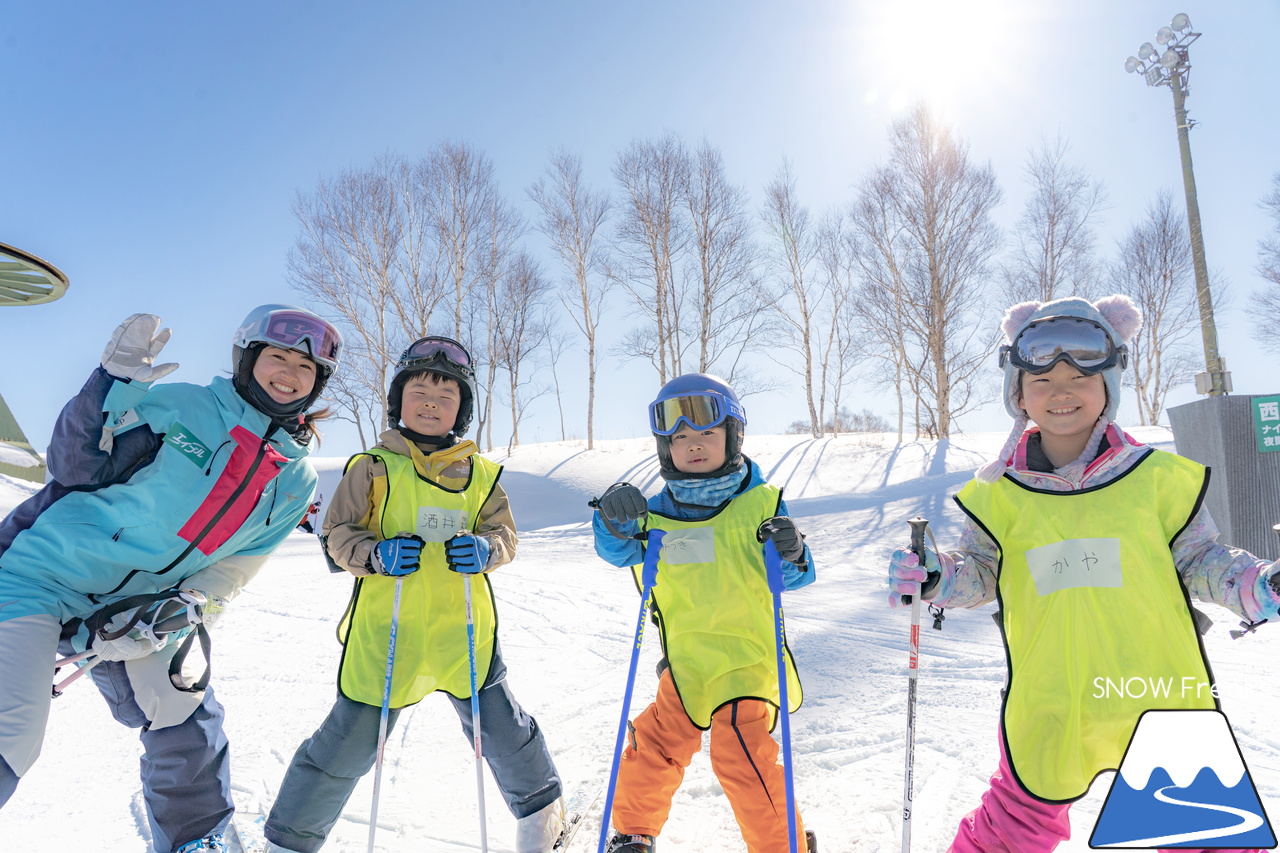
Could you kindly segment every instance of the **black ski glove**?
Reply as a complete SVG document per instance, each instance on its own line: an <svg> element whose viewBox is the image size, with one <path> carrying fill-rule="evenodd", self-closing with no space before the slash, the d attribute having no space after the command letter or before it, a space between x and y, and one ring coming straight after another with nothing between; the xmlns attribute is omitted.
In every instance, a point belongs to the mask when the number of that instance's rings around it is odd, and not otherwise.
<svg viewBox="0 0 1280 853"><path fill-rule="evenodd" d="M804 557L804 536L800 533L791 519L785 516L777 516L763 521L757 531L757 538L759 542L769 541L773 542L783 560L793 563L799 563Z"/></svg>
<svg viewBox="0 0 1280 853"><path fill-rule="evenodd" d="M643 494L639 489L628 483L623 482L612 485L599 500L599 510L606 518L621 522L630 522L645 517L649 511Z"/></svg>

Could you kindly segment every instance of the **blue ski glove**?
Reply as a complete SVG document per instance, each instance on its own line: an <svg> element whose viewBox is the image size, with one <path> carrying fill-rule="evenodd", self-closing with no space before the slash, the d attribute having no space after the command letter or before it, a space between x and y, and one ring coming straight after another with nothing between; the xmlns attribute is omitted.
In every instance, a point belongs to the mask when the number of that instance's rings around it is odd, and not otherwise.
<svg viewBox="0 0 1280 853"><path fill-rule="evenodd" d="M463 574L473 574L482 572L486 569L491 547L486 537L467 534L455 536L444 543L448 569Z"/></svg>
<svg viewBox="0 0 1280 853"><path fill-rule="evenodd" d="M919 556L911 550L899 549L891 555L888 578L890 590L889 602L891 607L909 606L911 602L910 596L920 594L923 585L923 599L944 607L954 586L955 564L947 553L939 554L926 548L925 552L927 569L920 566Z"/></svg>
<svg viewBox="0 0 1280 853"><path fill-rule="evenodd" d="M804 537L797 529L792 519L785 516L776 516L761 523L757 531L757 538L759 542L772 541L777 549L780 557L785 561L795 564L800 563L804 557Z"/></svg>
<svg viewBox="0 0 1280 853"><path fill-rule="evenodd" d="M623 482L612 485L599 500L599 510L606 518L621 522L632 522L648 515L648 506L643 494L639 489L628 483Z"/></svg>
<svg viewBox="0 0 1280 853"><path fill-rule="evenodd" d="M401 577L411 574L420 568L420 555L425 540L414 534L401 533L395 537L378 541L374 546L371 556L372 569L379 574L394 577Z"/></svg>

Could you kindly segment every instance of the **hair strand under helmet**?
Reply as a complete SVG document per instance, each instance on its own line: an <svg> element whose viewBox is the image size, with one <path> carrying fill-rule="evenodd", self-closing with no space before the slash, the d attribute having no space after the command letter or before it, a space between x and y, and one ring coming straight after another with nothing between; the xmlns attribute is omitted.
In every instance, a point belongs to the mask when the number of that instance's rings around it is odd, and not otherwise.
<svg viewBox="0 0 1280 853"><path fill-rule="evenodd" d="M708 479L724 476L742 465L741 444L746 422L746 412L735 392L723 379L710 374L690 373L674 378L665 384L649 406L650 424L656 443L661 475L665 480ZM670 450L671 436L682 423L695 431L721 425L725 426L725 462L718 470L704 473L683 472L675 467Z"/></svg>
<svg viewBox="0 0 1280 853"><path fill-rule="evenodd" d="M1126 348L1142 327L1143 313L1127 295L1115 294L1092 303L1080 297L1068 297L1043 303L1033 301L1016 304L1007 310L1001 324L1008 345L1015 345L1020 335L1033 325L1058 318L1075 319L1095 324L1104 330L1113 347ZM1030 419L1020 403L1021 373L1013 359L1001 357L1004 371L1002 398L1007 411L1015 420L1015 424L997 459L979 469L976 476L981 482L992 483L1001 477ZM1105 406L1081 458L1087 457L1096 452L1107 425L1114 420L1118 407L1124 358L1097 372L1103 377L1106 394Z"/></svg>
<svg viewBox="0 0 1280 853"><path fill-rule="evenodd" d="M452 379L459 384L461 391L459 409L451 435L461 438L467 431L472 421L477 393L472 359L465 347L455 340L441 336L426 336L415 341L407 347L401 355L390 383L387 397L389 426L395 429L400 423L404 387L412 378L430 373Z"/></svg>

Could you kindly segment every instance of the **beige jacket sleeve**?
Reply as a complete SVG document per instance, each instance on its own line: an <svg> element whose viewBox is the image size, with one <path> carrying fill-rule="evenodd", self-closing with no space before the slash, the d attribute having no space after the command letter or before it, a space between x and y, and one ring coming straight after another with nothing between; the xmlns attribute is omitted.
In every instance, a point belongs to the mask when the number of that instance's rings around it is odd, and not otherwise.
<svg viewBox="0 0 1280 853"><path fill-rule="evenodd" d="M374 456L363 455L356 458L344 474L330 500L322 529L322 544L331 560L341 568L356 576L374 575L371 562L371 552L379 537L372 530L372 514L374 510L372 495L375 477L381 477L385 484L386 473L384 464Z"/></svg>
<svg viewBox="0 0 1280 853"><path fill-rule="evenodd" d="M509 498L500 484L495 484L489 498L481 508L474 533L487 537L491 549L485 572L490 571L508 563L515 557L518 540L515 523L511 510Z"/></svg>

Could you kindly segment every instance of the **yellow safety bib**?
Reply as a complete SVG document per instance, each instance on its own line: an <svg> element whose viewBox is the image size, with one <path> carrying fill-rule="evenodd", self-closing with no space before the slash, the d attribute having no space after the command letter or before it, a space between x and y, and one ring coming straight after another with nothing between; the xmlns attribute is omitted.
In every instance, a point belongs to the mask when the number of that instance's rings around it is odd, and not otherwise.
<svg viewBox="0 0 1280 853"><path fill-rule="evenodd" d="M1198 512L1208 480L1207 468L1181 457L1151 449L1131 470L1103 486L1068 492L1034 490L1007 476L991 486L972 481L955 498L963 510L998 544L1000 557L998 594L1009 667L1001 722L1011 768L1023 789L1042 800L1059 803L1082 798L1097 773L1118 768L1139 716L1147 709L1216 709L1212 677L1194 620L1191 603L1173 562L1170 545Z"/></svg>
<svg viewBox="0 0 1280 853"><path fill-rule="evenodd" d="M375 532L385 538L411 531L425 539L419 570L403 578L390 706L398 708L416 703L438 689L463 699L471 695L463 576L447 569L443 543L462 529L471 530L499 478L502 467L478 455L471 456L470 479L462 490L452 490L419 475L409 458L376 448L366 452L383 460L387 470L387 495L377 514L381 525ZM338 630L345 647L339 670L339 685L344 697L367 704L382 704L396 579L382 576L358 577L352 600ZM481 573L471 582L476 643L477 685L484 684L492 658L497 619L488 577Z"/></svg>
<svg viewBox="0 0 1280 853"><path fill-rule="evenodd" d="M678 694L692 723L703 731L710 727L712 714L722 705L741 698L761 699L778 708L779 702L774 610L765 570L762 547L755 538L759 523L777 514L782 495L779 488L763 483L737 496L713 517L703 520L678 519L650 511L647 526L667 531L658 566L654 603L664 650ZM784 645L790 711L800 708L802 689L790 651ZM633 571L639 586L643 566L634 566Z"/></svg>

